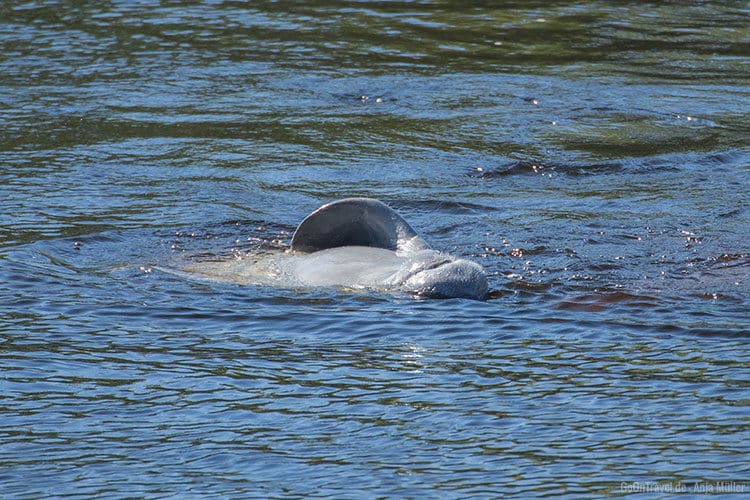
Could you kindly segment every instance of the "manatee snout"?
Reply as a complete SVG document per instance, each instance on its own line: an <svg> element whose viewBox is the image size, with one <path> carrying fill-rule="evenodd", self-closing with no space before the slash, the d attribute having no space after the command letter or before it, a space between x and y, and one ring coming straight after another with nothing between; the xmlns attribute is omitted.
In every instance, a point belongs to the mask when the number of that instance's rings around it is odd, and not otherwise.
<svg viewBox="0 0 750 500"><path fill-rule="evenodd" d="M404 284L404 289L422 296L439 298L444 297L469 298L480 300L485 299L488 292L488 284L485 272L481 266L473 262L463 259L458 259L453 261L445 263L433 268L423 270L410 277Z"/></svg>

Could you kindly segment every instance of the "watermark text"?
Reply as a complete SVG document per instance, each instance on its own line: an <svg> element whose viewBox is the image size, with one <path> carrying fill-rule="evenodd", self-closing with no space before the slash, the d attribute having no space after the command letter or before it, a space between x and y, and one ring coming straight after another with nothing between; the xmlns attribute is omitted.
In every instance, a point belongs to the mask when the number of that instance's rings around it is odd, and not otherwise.
<svg viewBox="0 0 750 500"><path fill-rule="evenodd" d="M704 494L708 495L715 494L737 494L750 493L750 483L738 481L688 482L656 481L647 481L641 482L635 481L633 482L621 482L619 488L619 493L652 493L675 494L688 494L697 495Z"/></svg>

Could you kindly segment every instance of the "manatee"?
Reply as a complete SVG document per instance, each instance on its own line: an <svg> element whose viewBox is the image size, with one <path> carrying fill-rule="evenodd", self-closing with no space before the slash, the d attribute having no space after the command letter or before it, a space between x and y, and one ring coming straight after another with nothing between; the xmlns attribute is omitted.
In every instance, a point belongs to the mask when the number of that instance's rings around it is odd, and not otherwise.
<svg viewBox="0 0 750 500"><path fill-rule="evenodd" d="M399 291L426 297L483 299L487 295L488 285L484 269L475 262L432 249L399 214L381 201L367 198L347 198L323 205L305 218L296 229L289 249L283 252L259 254L226 261L193 263L183 270L196 277L242 284L268 285L290 288L335 287L360 290Z"/></svg>

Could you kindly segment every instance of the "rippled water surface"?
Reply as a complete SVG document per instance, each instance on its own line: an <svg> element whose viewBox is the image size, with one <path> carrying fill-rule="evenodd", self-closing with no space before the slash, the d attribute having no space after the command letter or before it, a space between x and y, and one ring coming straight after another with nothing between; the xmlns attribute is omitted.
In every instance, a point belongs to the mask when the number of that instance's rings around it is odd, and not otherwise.
<svg viewBox="0 0 750 500"><path fill-rule="evenodd" d="M733 484L731 493L750 491L750 206L750 13L746 2L320 2L54 1L3 2L0 8L0 429L0 488L5 496L294 496L405 497L650 495L644 488ZM166 266L286 246L297 223L320 204L348 196L376 197L390 204L433 246L476 261L489 273L489 300L418 300L408 296L332 289L294 290L203 282L159 271Z"/></svg>

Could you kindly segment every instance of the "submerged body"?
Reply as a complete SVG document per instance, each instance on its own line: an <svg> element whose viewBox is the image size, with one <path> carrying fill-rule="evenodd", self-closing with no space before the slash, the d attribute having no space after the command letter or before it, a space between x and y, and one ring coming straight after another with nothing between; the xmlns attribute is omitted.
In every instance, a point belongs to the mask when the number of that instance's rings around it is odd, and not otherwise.
<svg viewBox="0 0 750 500"><path fill-rule="evenodd" d="M294 235L291 250L281 253L271 253L223 262L208 262L192 265L185 269L189 273L205 278L244 284L271 285L291 288L306 287L339 287L359 289L397 290L429 297L461 297L479 299L486 297L488 286L483 269L476 263L431 249L398 214L380 201L363 198L339 200L324 206L314 212L301 223Z"/></svg>

